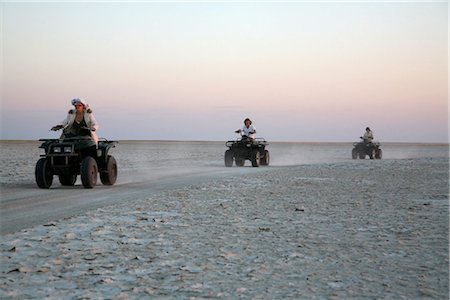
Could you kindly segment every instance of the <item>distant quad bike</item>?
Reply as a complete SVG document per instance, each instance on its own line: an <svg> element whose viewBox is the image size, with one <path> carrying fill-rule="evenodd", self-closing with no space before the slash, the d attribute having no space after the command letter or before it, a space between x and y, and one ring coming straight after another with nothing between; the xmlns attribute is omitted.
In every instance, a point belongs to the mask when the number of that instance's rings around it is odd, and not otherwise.
<svg viewBox="0 0 450 300"><path fill-rule="evenodd" d="M262 138L253 139L255 140L250 139L246 136L242 136L242 138L234 141L227 141L225 145L230 149L225 151L224 159L226 167L232 167L234 159L236 166L244 166L246 160L250 160L253 167L265 166L269 166L270 158L269 151L264 148L269 144Z"/></svg>
<svg viewBox="0 0 450 300"><path fill-rule="evenodd" d="M100 180L105 185L113 185L116 181L118 172L115 158L108 154L110 149L114 147L119 142L102 139L98 143L98 149L95 148L95 143L90 137L69 137L62 139L39 139L43 142L39 148L43 148L45 152L37 162L35 169L35 179L39 188L47 189L51 187L54 175L58 175L61 185L66 186L72 186L76 183L77 175L80 175L82 184L86 188L93 188L97 182L97 174L100 173Z"/></svg>
<svg viewBox="0 0 450 300"><path fill-rule="evenodd" d="M378 142L368 142L362 138L361 137L362 141L353 143L354 148L352 150L352 159L357 159L358 157L361 159L365 159L368 155L370 159L381 159L382 157L382 149L380 149L380 143Z"/></svg>

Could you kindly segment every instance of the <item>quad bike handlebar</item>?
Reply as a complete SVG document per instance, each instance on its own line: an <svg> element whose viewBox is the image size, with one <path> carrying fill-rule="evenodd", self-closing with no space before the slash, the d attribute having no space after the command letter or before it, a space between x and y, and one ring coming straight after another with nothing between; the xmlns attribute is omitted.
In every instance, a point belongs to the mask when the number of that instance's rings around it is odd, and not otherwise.
<svg viewBox="0 0 450 300"><path fill-rule="evenodd" d="M65 127L62 125L57 125L55 126L54 126L49 130L56 131L63 129ZM79 129L91 131L96 131L96 129L95 128L91 128L84 126L85 127L82 127Z"/></svg>
<svg viewBox="0 0 450 300"><path fill-rule="evenodd" d="M57 131L62 129L65 127L62 125L58 125L54 126L49 130L53 131Z"/></svg>
<svg viewBox="0 0 450 300"><path fill-rule="evenodd" d="M244 136L247 137L247 135L243 134L242 135L242 130L236 130L235 133L238 134L240 134L243 138ZM257 132L249 132L249 134L254 134Z"/></svg>

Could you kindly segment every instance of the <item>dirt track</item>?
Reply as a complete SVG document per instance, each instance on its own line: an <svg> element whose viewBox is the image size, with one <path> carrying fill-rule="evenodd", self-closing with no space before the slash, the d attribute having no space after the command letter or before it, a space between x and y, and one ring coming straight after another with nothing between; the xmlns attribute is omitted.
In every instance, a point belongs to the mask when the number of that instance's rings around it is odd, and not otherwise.
<svg viewBox="0 0 450 300"><path fill-rule="evenodd" d="M3 184L1 188L0 215L0 234L10 233L36 225L42 225L49 221L68 217L103 206L124 202L135 199L141 199L161 191L201 182L207 179L223 177L232 174L245 174L252 168L228 169L220 168L206 168L190 169L186 171L172 170L143 175L138 178L129 171L130 174L122 174L116 185L112 186L102 186L99 180L97 186L93 189L84 189L78 179L76 187L64 187L59 184L56 175L51 189L40 189L33 183L25 183ZM252 174L261 170L252 169Z"/></svg>

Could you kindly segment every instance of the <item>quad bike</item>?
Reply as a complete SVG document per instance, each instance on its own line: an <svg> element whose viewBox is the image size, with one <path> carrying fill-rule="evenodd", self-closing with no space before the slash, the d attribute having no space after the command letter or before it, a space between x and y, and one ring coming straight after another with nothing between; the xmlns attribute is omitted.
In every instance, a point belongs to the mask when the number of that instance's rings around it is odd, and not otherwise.
<svg viewBox="0 0 450 300"><path fill-rule="evenodd" d="M362 141L353 143L354 148L352 150L352 159L357 159L358 157L361 159L365 159L367 155L371 159L381 159L382 157L382 150L380 147L380 143L378 142L370 142L361 137Z"/></svg>
<svg viewBox="0 0 450 300"><path fill-rule="evenodd" d="M226 167L231 167L233 164L233 160L237 166L244 166L246 160L250 160L253 167L265 166L269 166L270 158L269 151L264 148L269 144L262 138L252 139L244 135L239 139L231 141L227 141L225 144L229 149L225 151L224 159Z"/></svg>
<svg viewBox="0 0 450 300"><path fill-rule="evenodd" d="M101 182L105 185L113 185L116 181L118 172L115 158L109 154L110 149L115 147L118 142L104 139L99 140L97 148L95 142L88 136L67 136L61 139L39 139L42 143L39 148L45 149L45 153L37 162L35 169L35 179L39 188L47 189L51 187L54 175L58 175L61 185L66 186L74 186L78 175L80 175L82 184L85 188L93 188L97 182L97 175L99 172Z"/></svg>

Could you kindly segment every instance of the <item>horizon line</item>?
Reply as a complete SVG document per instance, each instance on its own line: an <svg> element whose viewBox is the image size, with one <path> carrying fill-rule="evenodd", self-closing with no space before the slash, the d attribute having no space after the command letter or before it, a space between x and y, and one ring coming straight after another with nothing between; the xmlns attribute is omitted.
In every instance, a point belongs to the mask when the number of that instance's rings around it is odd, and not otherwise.
<svg viewBox="0 0 450 300"><path fill-rule="evenodd" d="M223 143L229 141L233 141L237 139L223 140L189 140L181 139L183 140L169 139L114 139L105 139L106 140L113 140L125 142L185 142L209 143L207 142L216 143ZM275 141L266 140L267 142L272 143L294 143L317 144L343 144L354 143L357 141L289 141L273 140ZM439 145L450 146L450 142L423 142L413 141L388 141L384 142L376 141L382 144L416 144ZM39 139L0 139L0 142L39 142Z"/></svg>

